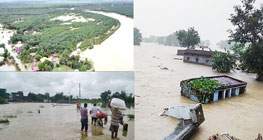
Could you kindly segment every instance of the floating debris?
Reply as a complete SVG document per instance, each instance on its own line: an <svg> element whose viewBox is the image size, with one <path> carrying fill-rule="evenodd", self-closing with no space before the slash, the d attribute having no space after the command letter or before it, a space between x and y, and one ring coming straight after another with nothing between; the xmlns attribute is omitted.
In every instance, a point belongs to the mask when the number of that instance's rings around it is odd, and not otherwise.
<svg viewBox="0 0 263 140"><path fill-rule="evenodd" d="M153 58L160 59L159 57L153 56Z"/></svg>
<svg viewBox="0 0 263 140"><path fill-rule="evenodd" d="M161 64L162 65L158 65L158 68L159 66L161 70L169 70L169 69Z"/></svg>
<svg viewBox="0 0 263 140"><path fill-rule="evenodd" d="M8 115L3 115L3 118L17 118L17 116L15 115L10 115L12 114Z"/></svg>
<svg viewBox="0 0 263 140"><path fill-rule="evenodd" d="M226 133L227 134L223 134L219 135L221 134L216 134L212 136L210 136L208 140L242 140L240 139L239 139L233 136L230 136L230 135ZM262 136L259 132L258 136L259 137L254 140L263 140Z"/></svg>
<svg viewBox="0 0 263 140"><path fill-rule="evenodd" d="M179 106L168 108L166 108L161 114L161 116L166 115L172 117L174 117L181 120L181 121L177 126L175 129L175 131L173 132L168 136L163 139L166 140L185 140L189 138L192 133L194 133L201 123L203 123L205 119L204 116L201 104L191 104L193 105Z"/></svg>
<svg viewBox="0 0 263 140"><path fill-rule="evenodd" d="M5 120L0 120L0 123L9 123L9 120L7 119L3 119Z"/></svg>
<svg viewBox="0 0 263 140"><path fill-rule="evenodd" d="M184 60L181 58L173 58L176 60Z"/></svg>

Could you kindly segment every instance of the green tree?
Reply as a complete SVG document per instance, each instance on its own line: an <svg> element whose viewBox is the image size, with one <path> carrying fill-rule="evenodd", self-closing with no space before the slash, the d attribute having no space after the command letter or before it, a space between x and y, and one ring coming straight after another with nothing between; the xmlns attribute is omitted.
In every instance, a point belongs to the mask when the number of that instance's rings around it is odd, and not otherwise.
<svg viewBox="0 0 263 140"><path fill-rule="evenodd" d="M176 32L177 36L177 40L178 39L181 46L183 47L187 47L188 49L190 48L188 47L195 48L196 45L200 43L200 35L199 37L198 31L195 30L194 27L191 27L190 29L189 27L187 31L183 30L181 30Z"/></svg>
<svg viewBox="0 0 263 140"><path fill-rule="evenodd" d="M212 58L212 69L218 71L216 72L225 73L230 72L232 69L233 71L236 66L236 60L235 56L234 56L228 51L225 53L219 52L214 56Z"/></svg>
<svg viewBox="0 0 263 140"><path fill-rule="evenodd" d="M139 29L135 28L134 29L134 45L140 45L140 44L142 40L142 34L141 34Z"/></svg>
<svg viewBox="0 0 263 140"><path fill-rule="evenodd" d="M35 59L39 61L41 58L42 57L38 54L36 54Z"/></svg>
<svg viewBox="0 0 263 140"><path fill-rule="evenodd" d="M243 54L244 50L244 49L243 45L236 43L234 43L230 48L230 50L232 50L236 56L241 56Z"/></svg>
<svg viewBox="0 0 263 140"><path fill-rule="evenodd" d="M262 6L258 9L253 6L255 2L255 0L242 0L242 5L238 5L234 7L235 13L231 14L231 18L229 19L231 22L236 28L233 30L229 31L231 35L230 34L231 41L234 41L243 44L248 43L250 44L241 57L241 63L243 66L243 68L248 69L257 73L257 77L256 79L260 81L263 81L263 31L263 6Z"/></svg>
<svg viewBox="0 0 263 140"><path fill-rule="evenodd" d="M0 43L0 48L5 48L5 44L3 42L1 45Z"/></svg>
<svg viewBox="0 0 263 140"><path fill-rule="evenodd" d="M42 71L52 71L54 67L54 64L50 61L46 60L42 63L39 63L38 66L41 72Z"/></svg>
<svg viewBox="0 0 263 140"><path fill-rule="evenodd" d="M110 99L111 91L109 90L107 91L106 91L102 93L101 93L100 97L101 97L102 102L106 104L109 100Z"/></svg>
<svg viewBox="0 0 263 140"><path fill-rule="evenodd" d="M30 92L28 93L28 97L29 97L33 100L31 101L35 101L33 102L37 101L36 98L37 100L37 95L32 92Z"/></svg>

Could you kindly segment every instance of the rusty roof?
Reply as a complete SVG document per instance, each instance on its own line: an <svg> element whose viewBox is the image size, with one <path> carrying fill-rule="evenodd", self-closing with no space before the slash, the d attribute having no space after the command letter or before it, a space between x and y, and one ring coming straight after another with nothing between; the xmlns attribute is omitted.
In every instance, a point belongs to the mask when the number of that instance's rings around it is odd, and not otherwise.
<svg viewBox="0 0 263 140"><path fill-rule="evenodd" d="M216 55L217 52L215 51L206 51L200 50L188 49L184 51L184 54L198 55L205 56L211 56L209 57Z"/></svg>

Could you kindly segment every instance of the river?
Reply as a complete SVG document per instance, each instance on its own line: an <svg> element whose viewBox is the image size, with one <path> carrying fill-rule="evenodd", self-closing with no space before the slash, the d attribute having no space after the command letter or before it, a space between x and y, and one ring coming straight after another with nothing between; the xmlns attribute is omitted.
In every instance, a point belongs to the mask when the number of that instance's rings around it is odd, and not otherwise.
<svg viewBox="0 0 263 140"><path fill-rule="evenodd" d="M159 116L163 109L169 107L178 105L195 104L196 102L180 95L180 81L186 79L204 76L223 75L212 70L211 67L207 66L189 63L185 63L181 60L177 60L173 58L184 58L181 56L176 56L178 47L171 47L147 43L142 43L142 46L135 46L135 89L136 93L135 110L136 117L135 126L135 139L146 140L160 140L172 133L179 122L179 120L165 116ZM197 140L205 140L210 136L217 133L227 133L243 140L248 140L255 139L258 133L263 133L263 83L261 82L255 81L256 75L244 73L240 71L236 71L226 75L248 82L246 93L244 95L223 100L214 103L202 105L205 117L205 122L200 125L198 129L190 139ZM168 67L168 70L161 70L160 67Z"/></svg>
<svg viewBox="0 0 263 140"><path fill-rule="evenodd" d="M96 11L87 11L99 14L100 14L117 19L120 23L120 26L118 30L113 33L115 34L112 35L104 41L99 45L94 45L94 49L87 49L83 52L80 53L81 60L87 58L93 61L94 63L94 67L95 71L132 71L133 69L133 48L134 50L133 41L133 19L116 13L112 13Z"/></svg>
<svg viewBox="0 0 263 140"><path fill-rule="evenodd" d="M91 126L91 119L89 118L88 131L87 135L86 133L80 131L80 112L76 108L76 104L67 104L54 106L50 103L12 103L4 105L0 105L0 118L7 115L16 115L18 118L9 118L9 124L0 124L0 139L4 138L6 140L12 140L16 139L23 140L35 139L42 140L49 140L53 139L60 140L88 140L111 140L111 132L109 131L110 121L110 117L108 117L108 121L106 125L102 128L98 126ZM134 140L134 121L128 121L128 119L125 115L124 119L124 123L128 123L128 131L127 136L123 136L122 126L120 125L118 136L120 140ZM134 109L132 108L130 109L126 109L122 114L134 114ZM111 111L107 108L101 108L102 111L108 113L106 114L111 114ZM92 109L92 104L88 104L88 110ZM40 109L40 113L38 113L37 109Z"/></svg>

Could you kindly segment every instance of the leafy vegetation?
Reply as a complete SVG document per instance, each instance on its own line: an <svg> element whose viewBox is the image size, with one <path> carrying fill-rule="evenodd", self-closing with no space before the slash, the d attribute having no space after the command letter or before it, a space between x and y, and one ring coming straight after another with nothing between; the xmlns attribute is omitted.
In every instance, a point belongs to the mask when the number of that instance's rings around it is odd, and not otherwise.
<svg viewBox="0 0 263 140"><path fill-rule="evenodd" d="M127 115L129 119L129 121L130 121L135 119L135 115L133 114L129 114Z"/></svg>
<svg viewBox="0 0 263 140"><path fill-rule="evenodd" d="M229 53L231 52L227 51L226 53L218 52L217 53L217 54L213 56L211 60L212 62L212 69L217 71L218 72L223 73L227 73L236 68L236 57L233 55Z"/></svg>
<svg viewBox="0 0 263 140"><path fill-rule="evenodd" d="M194 28L195 27L192 27L190 28L186 31L187 30L181 30L177 32L177 37L181 46L183 47L187 47L189 50L189 47L194 48L196 47L194 46L200 43L200 37L198 33Z"/></svg>
<svg viewBox="0 0 263 140"><path fill-rule="evenodd" d="M142 34L141 34L139 29L135 28L134 29L134 45L140 45L140 44L142 40Z"/></svg>
<svg viewBox="0 0 263 140"><path fill-rule="evenodd" d="M213 94L216 88L224 86L224 85L219 83L215 80L209 79L210 78L201 77L201 78L194 80L193 80L188 83L191 87L199 90L200 92L197 96L198 100L202 103L206 103L207 99L209 99L211 93L212 94Z"/></svg>
<svg viewBox="0 0 263 140"><path fill-rule="evenodd" d="M0 125L2 123L9 123L9 120L7 119L1 119L0 121Z"/></svg>
<svg viewBox="0 0 263 140"><path fill-rule="evenodd" d="M125 92L124 91L112 93L109 89L108 91L102 92L100 96L102 101L102 103L107 104L108 104L111 98L118 98L124 100L127 105L131 105L134 106L134 97L132 93L129 94L129 95Z"/></svg>
<svg viewBox="0 0 263 140"><path fill-rule="evenodd" d="M70 54L69 50L65 50L62 54L62 56L59 62L61 66L62 65L65 65L73 69L78 69L80 71L85 71L90 70L92 66L91 62L86 59L84 61L80 60L80 57L78 56L69 56Z"/></svg>
<svg viewBox="0 0 263 140"><path fill-rule="evenodd" d="M263 27L263 8L262 6L258 9L254 7L255 0L241 0L242 4L241 6L239 5L235 6L234 9L235 10L233 14L231 14L230 20L232 24L236 27L235 29L230 31L231 36L230 34L231 41L237 42L244 45L244 44L248 43L250 44L241 57L241 66L248 71L252 71L257 73L257 80L262 81L263 81Z"/></svg>
<svg viewBox="0 0 263 140"><path fill-rule="evenodd" d="M46 60L42 63L39 63L38 66L40 71L52 71L54 67L54 65L51 61Z"/></svg>
<svg viewBox="0 0 263 140"><path fill-rule="evenodd" d="M8 100L10 96L9 93L6 92L6 89L0 89L0 104L5 104L8 102L5 100Z"/></svg>

